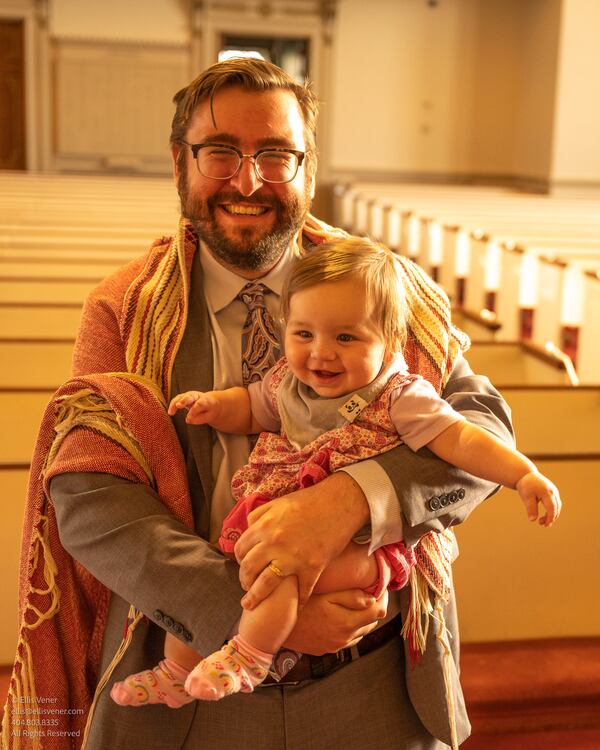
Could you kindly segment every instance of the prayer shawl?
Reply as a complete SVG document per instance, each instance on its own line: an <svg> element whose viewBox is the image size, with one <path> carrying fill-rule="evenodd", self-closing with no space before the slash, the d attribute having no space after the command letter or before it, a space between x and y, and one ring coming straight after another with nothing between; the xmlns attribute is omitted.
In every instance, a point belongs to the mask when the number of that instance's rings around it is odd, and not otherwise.
<svg viewBox="0 0 600 750"><path fill-rule="evenodd" d="M120 326L127 372L92 375L68 381L55 395L44 415L32 463L22 542L19 596L20 633L14 667L2 725L2 750L61 750L85 746L85 726L93 714L94 696L102 689L129 642L142 613L132 608L122 644L104 676L98 672L110 592L62 548L48 488L52 477L67 472L103 472L150 485L176 517L192 528L192 513L182 450L166 410L174 360L186 325L191 265L198 239L187 221L182 219L175 237L158 240L151 248L142 270L129 287L122 304ZM424 376L441 392L459 353L467 347L468 340L451 325L448 298L420 268L410 261L399 256L408 305L408 339L404 354L410 370ZM411 579L411 609L402 631L416 657L424 649L431 608L429 592L433 592L438 617L450 590L450 566L453 543L451 532L425 535L415 549L417 564ZM309 216L298 244L309 246L347 235ZM58 718L58 726L42 726L42 719ZM454 711L447 681L448 706L452 722ZM442 617L439 639L447 638Z"/></svg>

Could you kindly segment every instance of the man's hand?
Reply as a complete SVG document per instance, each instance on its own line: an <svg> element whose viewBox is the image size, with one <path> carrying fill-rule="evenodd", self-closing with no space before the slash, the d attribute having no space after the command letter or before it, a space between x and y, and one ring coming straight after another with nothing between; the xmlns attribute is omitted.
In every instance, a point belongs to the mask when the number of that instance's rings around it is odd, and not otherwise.
<svg viewBox="0 0 600 750"><path fill-rule="evenodd" d="M284 644L287 648L314 655L335 652L355 645L366 635L377 627L378 621L386 617L388 596L386 591L378 600L358 589L322 594L314 594L299 613L298 620L294 629Z"/></svg>
<svg viewBox="0 0 600 750"><path fill-rule="evenodd" d="M251 593L251 606L255 606L276 588L281 579L275 570L284 575L295 574L298 579L300 608L307 602L322 571L347 545L355 533L369 521L368 504L358 484L346 472L337 472L316 485L290 494L256 508L248 517L250 525L236 543L235 554L240 566L240 581L243 588Z"/></svg>

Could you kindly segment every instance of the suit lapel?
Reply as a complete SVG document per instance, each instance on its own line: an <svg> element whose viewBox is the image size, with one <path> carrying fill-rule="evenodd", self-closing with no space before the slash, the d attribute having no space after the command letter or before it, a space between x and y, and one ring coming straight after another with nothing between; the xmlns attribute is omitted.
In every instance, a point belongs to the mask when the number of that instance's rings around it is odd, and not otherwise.
<svg viewBox="0 0 600 750"><path fill-rule="evenodd" d="M174 363L171 386L172 395L189 390L207 391L213 389L213 362L210 325L203 289L201 265L197 251L193 259L190 282L190 294L187 324ZM185 412L179 412L174 418L174 423L185 453L197 531L203 536L208 533L208 520L210 516L210 499L212 495L212 429L205 425L186 425L185 420ZM204 496L204 501L199 503L196 498L199 489Z"/></svg>

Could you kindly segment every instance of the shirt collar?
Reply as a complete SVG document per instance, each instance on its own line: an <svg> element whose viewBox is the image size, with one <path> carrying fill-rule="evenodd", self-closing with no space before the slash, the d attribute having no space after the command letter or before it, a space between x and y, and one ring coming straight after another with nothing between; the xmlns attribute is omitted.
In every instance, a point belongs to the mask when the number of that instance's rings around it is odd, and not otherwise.
<svg viewBox="0 0 600 750"><path fill-rule="evenodd" d="M203 273L205 295L209 308L216 314L232 302L246 284L248 280L221 265L200 241L200 261ZM275 295L280 296L285 278L288 272L290 263L297 255L297 242L292 242L272 269L262 277L256 280L268 287Z"/></svg>

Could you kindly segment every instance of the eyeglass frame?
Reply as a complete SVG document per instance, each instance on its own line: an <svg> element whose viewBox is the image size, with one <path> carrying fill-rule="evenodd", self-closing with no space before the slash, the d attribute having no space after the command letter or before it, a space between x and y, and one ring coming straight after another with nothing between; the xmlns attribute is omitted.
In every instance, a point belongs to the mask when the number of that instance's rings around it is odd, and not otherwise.
<svg viewBox="0 0 600 750"><path fill-rule="evenodd" d="M277 147L265 147L258 150L253 154L245 154L238 148L230 144L214 143L202 143L192 144L180 138L178 142L191 148L193 158L201 175L208 179L223 180L229 180L236 176L241 170L244 158L248 158L252 160L255 174L260 181L272 184L287 184L295 179L298 173L299 168L303 163L307 152L287 148ZM200 149L210 147L222 147L230 149L238 155L240 160L239 165L235 172L228 177L213 177L206 175L201 171L197 156ZM260 174L257 167L256 160L261 154L268 152L279 152L293 154L298 161L295 173L290 179L283 181L275 181L264 179Z"/></svg>

